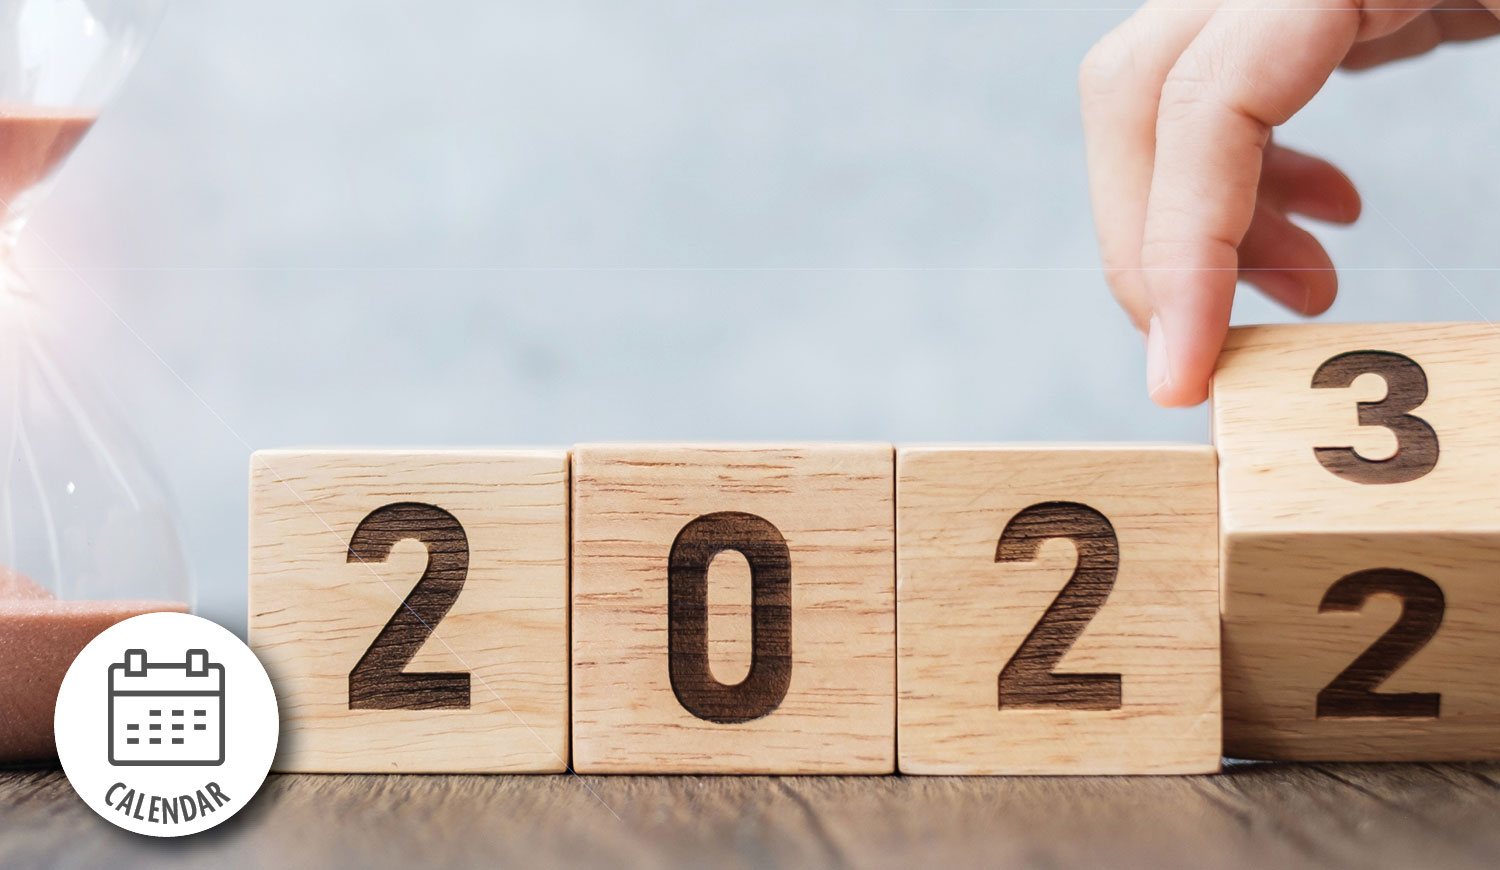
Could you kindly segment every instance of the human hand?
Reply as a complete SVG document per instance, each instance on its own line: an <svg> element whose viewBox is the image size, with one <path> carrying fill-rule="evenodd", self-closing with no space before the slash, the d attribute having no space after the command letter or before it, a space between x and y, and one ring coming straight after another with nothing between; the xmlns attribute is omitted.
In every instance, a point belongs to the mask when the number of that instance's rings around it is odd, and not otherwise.
<svg viewBox="0 0 1500 870"><path fill-rule="evenodd" d="M1427 52L1443 42L1476 39L1500 33L1500 0L1238 0L1201 2L1190 8L1180 0L1152 0L1093 48L1082 65L1080 83L1094 213L1106 274L1115 296L1147 338L1148 388L1156 402L1172 407L1202 402L1227 332L1237 279L1243 279L1277 301L1307 316L1322 313L1334 302L1338 282L1327 253L1314 236L1288 219L1294 214L1337 223L1354 222L1362 208L1355 186L1333 164L1273 143L1271 132L1307 104L1337 68L1362 69Z"/></svg>

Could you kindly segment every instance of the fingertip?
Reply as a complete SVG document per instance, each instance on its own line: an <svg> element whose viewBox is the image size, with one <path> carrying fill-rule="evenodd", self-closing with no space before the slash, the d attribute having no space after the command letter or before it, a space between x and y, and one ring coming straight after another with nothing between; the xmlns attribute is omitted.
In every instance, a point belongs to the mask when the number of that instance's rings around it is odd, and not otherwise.
<svg viewBox="0 0 1500 870"><path fill-rule="evenodd" d="M1339 222L1345 224L1351 224L1355 222L1363 215L1363 198L1357 186L1345 175L1345 180L1347 184L1347 199L1344 204L1345 210L1343 219Z"/></svg>
<svg viewBox="0 0 1500 870"><path fill-rule="evenodd" d="M1148 348L1147 382L1148 392L1153 401L1164 407L1186 407L1201 404L1208 397L1209 383L1227 330L1228 316L1224 314L1222 326L1216 313L1198 310L1198 306L1179 306L1168 305L1159 307L1153 316L1147 342Z"/></svg>
<svg viewBox="0 0 1500 870"><path fill-rule="evenodd" d="M1338 294L1336 273L1329 273L1334 283L1333 287L1309 290L1309 298L1305 309L1301 313L1309 317L1315 317L1326 313L1334 304Z"/></svg>
<svg viewBox="0 0 1500 870"><path fill-rule="evenodd" d="M1154 313L1150 317L1147 332L1147 385L1148 393L1153 399L1172 388L1173 378L1165 335L1159 316Z"/></svg>
<svg viewBox="0 0 1500 870"><path fill-rule="evenodd" d="M1242 273L1243 280L1259 289L1267 296L1297 314L1307 317L1315 317L1327 312L1336 301L1337 293L1337 274L1330 268L1306 268L1295 272L1273 269L1259 269L1247 270Z"/></svg>
<svg viewBox="0 0 1500 870"><path fill-rule="evenodd" d="M1240 280L1256 287L1272 300L1302 316L1313 317L1325 312L1335 303L1339 285L1338 274L1328 253L1316 237L1273 209L1262 207L1240 247Z"/></svg>
<svg viewBox="0 0 1500 870"><path fill-rule="evenodd" d="M1330 197L1335 204L1335 210L1328 220L1334 223L1347 225L1356 222L1361 216L1363 209L1363 199L1357 186L1343 171L1329 163L1329 168L1334 176L1331 186Z"/></svg>
<svg viewBox="0 0 1500 870"><path fill-rule="evenodd" d="M1242 269L1241 278L1284 307L1298 314L1306 314L1313 303L1312 292L1302 273L1278 269L1261 268Z"/></svg>
<svg viewBox="0 0 1500 870"><path fill-rule="evenodd" d="M1328 161L1281 145L1275 145L1267 152L1260 181L1262 200L1276 204L1280 210L1338 224L1351 224L1361 216L1363 204L1358 188L1346 173Z"/></svg>
<svg viewBox="0 0 1500 870"><path fill-rule="evenodd" d="M1154 390L1150 394L1151 399L1159 406L1165 408L1179 408L1192 407L1202 404L1207 398L1207 383L1196 389L1192 385L1179 382L1175 382L1167 386Z"/></svg>

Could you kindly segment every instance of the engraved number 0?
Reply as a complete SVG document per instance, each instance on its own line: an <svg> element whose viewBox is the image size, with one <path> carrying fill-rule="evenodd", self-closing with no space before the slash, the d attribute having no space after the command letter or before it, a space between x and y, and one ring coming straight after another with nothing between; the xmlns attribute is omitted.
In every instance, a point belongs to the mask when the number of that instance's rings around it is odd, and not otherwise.
<svg viewBox="0 0 1500 870"><path fill-rule="evenodd" d="M739 512L723 512L704 515L692 520L680 531L670 550L668 570L668 659L670 683L680 704L698 718L722 724L745 723L770 714L780 705L790 686L792 667L791 557L788 545L777 527L760 516ZM707 574L714 557L727 549L739 552L750 565L752 580L752 656L750 670L741 684L725 685L712 677L707 647L708 627Z"/></svg>

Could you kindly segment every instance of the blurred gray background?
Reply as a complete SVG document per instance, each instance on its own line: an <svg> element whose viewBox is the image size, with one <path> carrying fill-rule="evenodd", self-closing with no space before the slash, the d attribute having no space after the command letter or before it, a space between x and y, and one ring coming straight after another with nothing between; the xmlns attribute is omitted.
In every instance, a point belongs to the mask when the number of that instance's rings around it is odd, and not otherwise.
<svg viewBox="0 0 1500 870"><path fill-rule="evenodd" d="M547 2L196 0L176 4L126 89L65 169L22 246L35 283L57 299L76 347L89 354L159 457L177 495L202 613L244 631L247 446L562 443L596 439L1207 440L1204 412L1156 410L1143 395L1143 347L1103 288L1089 214L1074 75L1081 56L1132 4L1078 0L988 11L892 2ZM1362 187L1369 209L1357 228L1322 232L1344 273L1336 320L1500 318L1498 258L1500 44L1447 49L1422 61L1336 80L1280 138L1336 159ZM1242 323L1283 317L1246 290L1236 313Z"/></svg>

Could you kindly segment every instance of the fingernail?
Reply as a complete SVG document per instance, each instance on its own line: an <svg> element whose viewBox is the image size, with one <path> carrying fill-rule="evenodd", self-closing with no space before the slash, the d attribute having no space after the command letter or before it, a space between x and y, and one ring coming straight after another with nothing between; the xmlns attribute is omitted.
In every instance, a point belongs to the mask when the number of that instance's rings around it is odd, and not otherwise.
<svg viewBox="0 0 1500 870"><path fill-rule="evenodd" d="M1172 374L1167 352L1166 340L1159 317L1154 313L1150 321L1147 343L1147 376L1149 393L1154 398L1162 390L1170 386L1172 381Z"/></svg>

